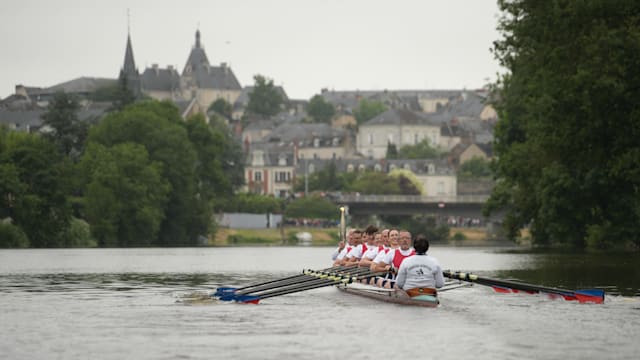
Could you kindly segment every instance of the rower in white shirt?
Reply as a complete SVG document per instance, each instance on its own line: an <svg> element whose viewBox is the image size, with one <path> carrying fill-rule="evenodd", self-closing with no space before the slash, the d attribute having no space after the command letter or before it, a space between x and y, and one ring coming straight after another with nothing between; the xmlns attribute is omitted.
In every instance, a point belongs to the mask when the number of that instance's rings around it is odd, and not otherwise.
<svg viewBox="0 0 640 360"><path fill-rule="evenodd" d="M354 248L347 254L343 260L343 266L357 265L362 255L366 248L366 246L364 243L366 234L364 231L356 230L353 233L354 240L353 245L354 243Z"/></svg>
<svg viewBox="0 0 640 360"><path fill-rule="evenodd" d="M371 272L381 272L386 271L395 274L395 273L405 259L415 254L415 250L411 246L411 234L407 231L400 231L398 234L398 241L399 247L388 251L380 260L380 262L374 262L371 266ZM391 288L394 280L388 281L379 280L377 285L388 288ZM390 230L390 238L392 233Z"/></svg>
<svg viewBox="0 0 640 360"><path fill-rule="evenodd" d="M348 245L336 256L336 260L334 261L333 266L344 266L351 264L347 262L349 254L355 249L356 249L361 239L361 230L353 229L348 237Z"/></svg>
<svg viewBox="0 0 640 360"><path fill-rule="evenodd" d="M444 279L441 267L437 259L426 254L429 247L429 243L425 235L419 234L413 243L417 255L406 258L400 265L396 279L396 287L405 291L411 297L422 295L437 295L437 288L444 286Z"/></svg>
<svg viewBox="0 0 640 360"><path fill-rule="evenodd" d="M373 261L381 249L385 249L382 240L382 234L377 231L373 233L367 233L367 249L362 256L358 264L359 267L370 267ZM366 229L372 231L378 229L374 227L371 229Z"/></svg>

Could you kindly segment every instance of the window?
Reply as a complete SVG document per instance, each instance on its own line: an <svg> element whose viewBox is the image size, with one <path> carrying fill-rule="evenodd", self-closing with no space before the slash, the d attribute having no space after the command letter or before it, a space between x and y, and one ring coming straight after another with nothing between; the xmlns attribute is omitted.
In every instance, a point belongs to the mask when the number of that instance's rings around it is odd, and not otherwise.
<svg viewBox="0 0 640 360"><path fill-rule="evenodd" d="M379 164L375 164L374 169L374 171L379 172L382 170L381 165Z"/></svg>
<svg viewBox="0 0 640 360"><path fill-rule="evenodd" d="M290 181L290 174L289 172L281 171L275 173L275 182L281 183Z"/></svg>
<svg viewBox="0 0 640 360"><path fill-rule="evenodd" d="M339 144L339 139L338 137L334 137L332 141L332 145L334 146L338 146Z"/></svg>
<svg viewBox="0 0 640 360"><path fill-rule="evenodd" d="M279 157L278 161L278 165L281 166L285 166L287 164L286 157L285 155L281 154Z"/></svg>
<svg viewBox="0 0 640 360"><path fill-rule="evenodd" d="M254 181L259 182L263 181L262 180L262 173L260 171L256 171L258 172L255 172L254 177Z"/></svg>
<svg viewBox="0 0 640 360"><path fill-rule="evenodd" d="M416 132L414 135L414 144L418 144L419 142L419 136Z"/></svg>
<svg viewBox="0 0 640 360"><path fill-rule="evenodd" d="M370 133L368 135L368 141L369 145L372 145L373 143L374 137L373 139L373 135L374 134Z"/></svg>
<svg viewBox="0 0 640 360"><path fill-rule="evenodd" d="M437 184L437 190L438 194L442 194L446 193L444 191L444 182L440 181Z"/></svg>
<svg viewBox="0 0 640 360"><path fill-rule="evenodd" d="M358 167L358 171L360 172L364 172L365 170L365 166L364 164L360 164Z"/></svg>
<svg viewBox="0 0 640 360"><path fill-rule="evenodd" d="M354 171L354 167L353 164L348 164L347 167L347 172L352 172Z"/></svg>
<svg viewBox="0 0 640 360"><path fill-rule="evenodd" d="M435 172L435 165L433 164L429 164L428 167L428 173L430 174L434 174Z"/></svg>
<svg viewBox="0 0 640 360"><path fill-rule="evenodd" d="M315 172L315 168L314 164L309 164L308 167L308 174L313 174Z"/></svg>
<svg viewBox="0 0 640 360"><path fill-rule="evenodd" d="M316 138L315 139L314 137L313 142L314 147L319 147L320 145L320 139Z"/></svg>

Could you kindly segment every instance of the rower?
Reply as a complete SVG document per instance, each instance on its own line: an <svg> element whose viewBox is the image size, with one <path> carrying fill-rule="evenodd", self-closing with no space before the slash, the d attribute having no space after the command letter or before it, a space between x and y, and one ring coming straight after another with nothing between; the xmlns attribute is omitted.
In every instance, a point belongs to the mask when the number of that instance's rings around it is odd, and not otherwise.
<svg viewBox="0 0 640 360"><path fill-rule="evenodd" d="M354 229L349 234L347 238L348 240L348 245L342 249L342 251L337 255L336 259L333 264L333 266L343 266L347 265L347 257L353 250L358 244L360 240L361 234L360 230Z"/></svg>
<svg viewBox="0 0 640 360"><path fill-rule="evenodd" d="M402 231L398 232L393 230L389 233L391 241L394 235L394 231L398 233L398 239L399 249L391 250L381 257L380 262L374 262L371 266L371 272L379 272L386 271L392 273L394 279L396 271L405 258L415 255L415 251L411 246L411 234L407 231ZM378 280L378 285L387 288L391 288L391 284L395 280L386 281L382 280Z"/></svg>
<svg viewBox="0 0 640 360"><path fill-rule="evenodd" d="M333 252L332 256L332 260L335 261L336 261L338 257L342 252L345 248L345 242L344 240L340 240L338 243L338 248ZM346 234L346 237L348 240L351 233L353 230L349 229Z"/></svg>
<svg viewBox="0 0 640 360"><path fill-rule="evenodd" d="M359 267L370 267L373 261L377 255L380 249L384 249L382 242L382 235L375 226L371 225L365 231L367 238L367 244L366 242L367 250L363 254L358 264Z"/></svg>
<svg viewBox="0 0 640 360"><path fill-rule="evenodd" d="M353 248L343 259L343 263L340 265L346 266L353 265L357 265L363 253L363 248L366 248L366 246L363 242L363 238L366 232L358 230L354 230L352 237L353 237Z"/></svg>
<svg viewBox="0 0 640 360"><path fill-rule="evenodd" d="M420 234L415 237L414 246L416 255L404 259L399 267L396 279L396 287L405 291L411 297L422 295L437 295L437 288L441 288L444 284L444 279L441 267L437 259L426 254L429 248L429 242L425 235Z"/></svg>

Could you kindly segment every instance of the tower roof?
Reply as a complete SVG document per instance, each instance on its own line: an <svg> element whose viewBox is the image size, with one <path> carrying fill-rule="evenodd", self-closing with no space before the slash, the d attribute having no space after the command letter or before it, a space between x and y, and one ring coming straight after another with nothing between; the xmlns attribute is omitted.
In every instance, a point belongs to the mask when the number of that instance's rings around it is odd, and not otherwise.
<svg viewBox="0 0 640 360"><path fill-rule="evenodd" d="M125 57L122 72L128 76L135 76L139 75L138 70L135 65L134 57L132 48L130 35L128 33L127 39L127 43L125 53Z"/></svg>
<svg viewBox="0 0 640 360"><path fill-rule="evenodd" d="M203 65L207 67L210 65L208 59L204 50L201 46L200 37L200 32L198 29L195 36L196 40L194 47L192 49L182 74L183 76L188 75L194 72Z"/></svg>

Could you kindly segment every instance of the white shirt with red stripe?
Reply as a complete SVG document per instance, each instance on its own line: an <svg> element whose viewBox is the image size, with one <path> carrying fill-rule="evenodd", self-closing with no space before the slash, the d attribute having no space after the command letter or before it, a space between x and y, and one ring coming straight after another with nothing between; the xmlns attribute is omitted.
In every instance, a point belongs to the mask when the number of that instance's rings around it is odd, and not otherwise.
<svg viewBox="0 0 640 360"><path fill-rule="evenodd" d="M384 257L381 260L384 264L393 266L393 262L396 252L398 252L403 256L407 257L411 256L416 253L415 252L415 251L412 247L407 250L403 250L399 248L397 249L392 249L386 253Z"/></svg>
<svg viewBox="0 0 640 360"><path fill-rule="evenodd" d="M349 245L350 246L345 246L341 252L337 255L335 260L341 260L345 258L348 254L350 254L354 247Z"/></svg>
<svg viewBox="0 0 640 360"><path fill-rule="evenodd" d="M378 254L379 250L379 248L375 246L369 246L367 250L362 256L362 258L366 258L370 260L371 260L375 259Z"/></svg>

